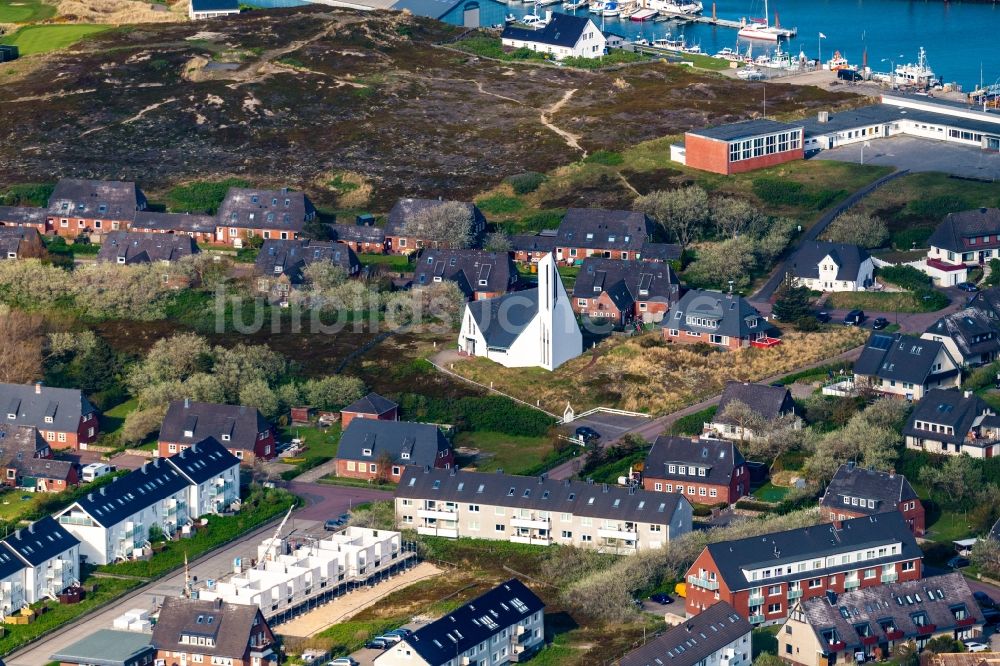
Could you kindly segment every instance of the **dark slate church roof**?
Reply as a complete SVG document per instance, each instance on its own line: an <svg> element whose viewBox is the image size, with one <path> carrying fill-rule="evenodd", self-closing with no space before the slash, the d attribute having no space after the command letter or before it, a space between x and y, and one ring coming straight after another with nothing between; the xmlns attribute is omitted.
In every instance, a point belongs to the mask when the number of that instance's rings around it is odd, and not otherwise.
<svg viewBox="0 0 1000 666"><path fill-rule="evenodd" d="M470 302L467 306L483 334L488 347L507 350L538 313L538 288L508 293L501 297Z"/></svg>
<svg viewBox="0 0 1000 666"><path fill-rule="evenodd" d="M821 506L833 509L843 509L849 506L842 501L844 497L874 501L874 506L851 504L850 510L868 514L883 513L896 510L900 502L919 499L917 494L903 475L864 468L848 463L840 467L830 482L820 501Z"/></svg>
<svg viewBox="0 0 1000 666"><path fill-rule="evenodd" d="M862 264L871 257L868 251L856 245L821 241L812 241L803 243L793 256L790 263L791 271L795 277L809 279L819 279L819 264L829 255L838 268L835 279L841 281L856 281Z"/></svg>
<svg viewBox="0 0 1000 666"><path fill-rule="evenodd" d="M512 39L522 41L536 42L550 45L570 48L576 45L587 26L590 18L586 16L576 16L554 12L550 22L542 29L521 28L510 25L506 26L501 36L502 39Z"/></svg>

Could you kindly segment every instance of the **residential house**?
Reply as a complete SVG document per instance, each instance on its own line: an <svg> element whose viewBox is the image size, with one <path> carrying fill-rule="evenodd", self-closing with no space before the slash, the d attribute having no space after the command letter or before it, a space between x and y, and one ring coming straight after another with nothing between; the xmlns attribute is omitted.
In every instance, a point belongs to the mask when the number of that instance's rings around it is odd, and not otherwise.
<svg viewBox="0 0 1000 666"><path fill-rule="evenodd" d="M570 208L566 213L557 230L555 256L557 261L571 265L591 256L613 259L642 259L642 251L645 244L652 239L653 223L645 214L637 211Z"/></svg>
<svg viewBox="0 0 1000 666"><path fill-rule="evenodd" d="M457 203L466 209L471 220L471 232L473 237L478 238L485 230L486 220L479 208L472 203L460 202L448 202L437 199L422 199L404 198L397 201L389 212L384 232L387 251L396 254L409 254L425 247L437 249L446 248L447 244L431 238L420 228L422 216L429 215L433 209L443 205Z"/></svg>
<svg viewBox="0 0 1000 666"><path fill-rule="evenodd" d="M91 666L97 664L101 666L152 666L155 656L155 651L150 644L150 635L145 633L110 629L98 629L89 635L59 650L48 658L62 666Z"/></svg>
<svg viewBox="0 0 1000 666"><path fill-rule="evenodd" d="M523 263L535 263L544 257L555 252L557 243L556 230L546 230L536 234L523 234L511 236L511 248L515 261Z"/></svg>
<svg viewBox="0 0 1000 666"><path fill-rule="evenodd" d="M209 215L195 214L168 213L145 211L138 211L130 229L136 232L151 233L185 235L189 236L199 243L215 243L216 218Z"/></svg>
<svg viewBox="0 0 1000 666"><path fill-rule="evenodd" d="M167 457L184 450L195 443L211 437L218 441L246 466L252 466L257 459L268 460L276 456L275 432L273 427L256 408L237 405L229 405L193 401L187 399L170 402L159 432L158 456Z"/></svg>
<svg viewBox="0 0 1000 666"><path fill-rule="evenodd" d="M584 260L574 285L573 295L573 308L575 312L599 320L624 325L637 321L644 322L659 322L679 297L680 286L678 278L669 264L642 260L623 260L589 257Z"/></svg>
<svg viewBox="0 0 1000 666"><path fill-rule="evenodd" d="M672 313L661 322L664 338L668 342L684 344L704 343L733 350L752 346L771 345L779 332L743 297L733 294L692 289L688 291L672 309Z"/></svg>
<svg viewBox="0 0 1000 666"><path fill-rule="evenodd" d="M528 28L507 25L501 35L502 46L512 49L524 48L536 52L548 54L557 60L573 57L580 58L600 58L607 52L607 39L598 26L587 16L577 16L556 12L546 11L546 24L540 28L532 27Z"/></svg>
<svg viewBox="0 0 1000 666"><path fill-rule="evenodd" d="M490 252L479 250L470 250L424 249L415 263L413 283L416 286L425 286L445 280L455 282L467 300L480 300L499 297L511 291L517 283L518 274L510 255L505 252Z"/></svg>
<svg viewBox="0 0 1000 666"><path fill-rule="evenodd" d="M228 16L231 15L238 15L240 11L238 0L190 0L188 12L190 20L203 20Z"/></svg>
<svg viewBox="0 0 1000 666"><path fill-rule="evenodd" d="M18 487L35 492L59 493L77 485L79 481L79 474L76 463L66 460L58 460L47 458L32 458L18 462L16 466L17 480Z"/></svg>
<svg viewBox="0 0 1000 666"><path fill-rule="evenodd" d="M559 276L551 254L538 262L538 287L512 293L496 298L470 302L465 306L458 341L459 352L473 356L482 356L508 367L540 367L551 370L582 353L582 337L570 300Z"/></svg>
<svg viewBox="0 0 1000 666"><path fill-rule="evenodd" d="M376 657L373 663L377 666L452 666L456 664L475 664L479 666L497 666L525 661L545 643L544 612L545 606L541 599L519 580L511 579L448 613L443 617L420 628Z"/></svg>
<svg viewBox="0 0 1000 666"><path fill-rule="evenodd" d="M83 449L97 440L99 427L97 411L79 390L49 387L40 383L30 384L0 384L0 422L9 424L35 426L52 449Z"/></svg>
<svg viewBox="0 0 1000 666"><path fill-rule="evenodd" d="M0 481L5 485L35 492L62 492L78 482L78 473L75 463L69 461L53 460L50 446L34 426L18 425L0 423Z"/></svg>
<svg viewBox="0 0 1000 666"><path fill-rule="evenodd" d="M878 392L911 400L921 400L928 391L934 388L958 387L961 380L961 368L942 342L924 339L899 333L890 334L873 332L853 367L855 387L866 386Z"/></svg>
<svg viewBox="0 0 1000 666"><path fill-rule="evenodd" d="M259 607L255 606L173 597L165 597L160 609L150 642L156 652L156 663L166 666L183 666L194 663L223 664L230 666L277 666L279 659L275 637Z"/></svg>
<svg viewBox="0 0 1000 666"><path fill-rule="evenodd" d="M456 538L476 538L539 545L567 545L623 554L662 548L671 540L691 531L693 507L683 495L648 492L635 487L626 488L589 482L509 475L501 472L488 473L407 466L394 494L397 523L420 534Z"/></svg>
<svg viewBox="0 0 1000 666"><path fill-rule="evenodd" d="M679 262L681 258L682 251L680 245L675 244L646 241L642 246L639 258L646 261Z"/></svg>
<svg viewBox="0 0 1000 666"><path fill-rule="evenodd" d="M969 391L935 389L927 392L921 401L917 403L902 431L907 448L936 454L951 455L965 454L975 458L989 458L1000 456L1000 419L995 410L978 396Z"/></svg>
<svg viewBox="0 0 1000 666"><path fill-rule="evenodd" d="M267 295L276 302L285 302L293 287L301 285L305 280L305 269L314 264L322 264L340 267L347 277L356 277L360 272L360 263L356 254L348 245L330 241L304 240L265 240L258 254L255 263L255 271L258 291Z"/></svg>
<svg viewBox="0 0 1000 666"><path fill-rule="evenodd" d="M754 438L757 434L745 423L736 421L733 417L726 414L727 408L734 403L743 403L756 415L765 422L773 422L785 415L795 415L795 404L789 389L784 387L730 380L726 384L711 423L705 423L705 431L712 436L741 441ZM801 419L796 419L795 427L801 427Z"/></svg>
<svg viewBox="0 0 1000 666"><path fill-rule="evenodd" d="M898 647L912 641L920 651L934 638L944 636L959 640L967 640L980 635L984 620L970 589L962 574L955 572L920 580L911 580L859 589L823 597L803 599L796 603L787 621L777 635L779 644L778 654L787 663L809 666L828 666L835 663L860 663L864 661L888 661Z"/></svg>
<svg viewBox="0 0 1000 666"><path fill-rule="evenodd" d="M829 483L819 501L821 509L828 517L831 522L840 523L846 519L859 518L898 510L915 536L922 537L925 531L925 511L920 499L905 476L891 472L883 472L857 466L852 461L839 468Z"/></svg>
<svg viewBox="0 0 1000 666"><path fill-rule="evenodd" d="M190 514L198 516L223 513L239 503L240 497L240 460L214 438L209 437L181 450L176 454L166 459L188 482L188 495L185 501Z"/></svg>
<svg viewBox="0 0 1000 666"><path fill-rule="evenodd" d="M354 418L396 421L399 419L399 405L392 401L376 393L372 392L348 406L340 410L340 420L342 430L346 429Z"/></svg>
<svg viewBox="0 0 1000 666"><path fill-rule="evenodd" d="M646 490L684 494L691 503L705 505L732 504L750 492L750 475L745 459L734 443L726 440L676 437L661 434L654 442L644 462L642 476L642 485Z"/></svg>
<svg viewBox="0 0 1000 666"><path fill-rule="evenodd" d="M748 621L742 617L726 602L720 601L702 612L667 630L614 662L615 666L701 666L749 666L752 662L752 628Z"/></svg>
<svg viewBox="0 0 1000 666"><path fill-rule="evenodd" d="M46 253L39 233L34 227L10 227L0 226L0 260L9 260L41 257Z"/></svg>
<svg viewBox="0 0 1000 666"><path fill-rule="evenodd" d="M18 529L4 539L2 543L22 564L23 602L29 604L53 597L81 580L80 567L81 542L49 515L23 528Z"/></svg>
<svg viewBox="0 0 1000 666"><path fill-rule="evenodd" d="M330 225L334 241L350 246L356 253L377 254L384 254L386 250L386 239L384 229L359 219L358 223L353 225L347 224L336 224Z"/></svg>
<svg viewBox="0 0 1000 666"><path fill-rule="evenodd" d="M857 245L819 241L803 242L786 265L796 284L812 290L824 292L864 291L874 285L874 266L870 253Z"/></svg>
<svg viewBox="0 0 1000 666"><path fill-rule="evenodd" d="M1000 287L988 287L976 293L968 300L967 307L974 309L984 314L993 322L1000 322Z"/></svg>
<svg viewBox="0 0 1000 666"><path fill-rule="evenodd" d="M18 206L0 206L0 228L9 227L30 228L34 229L40 234L45 234L47 230L47 209L43 208L26 207Z"/></svg>
<svg viewBox="0 0 1000 666"><path fill-rule="evenodd" d="M455 465L455 456L451 445L436 425L392 420L364 419L353 419L343 431L335 460L337 476L364 479L381 479L396 482L400 479L404 467L408 465L428 466L447 469Z"/></svg>
<svg viewBox="0 0 1000 666"><path fill-rule="evenodd" d="M993 258L1000 258L1000 208L983 208L947 214L928 239L927 271L934 281L941 286L952 286L968 279L967 269L971 266L983 265Z"/></svg>
<svg viewBox="0 0 1000 666"><path fill-rule="evenodd" d="M804 155L802 125L785 123L767 119L754 119L697 130L691 130L685 133L684 144L671 146L671 159L694 168L724 175L740 173L803 159Z"/></svg>
<svg viewBox="0 0 1000 666"><path fill-rule="evenodd" d="M128 265L158 262L169 263L174 262L201 252L192 237L185 235L162 234L118 231L105 234L96 261Z"/></svg>
<svg viewBox="0 0 1000 666"><path fill-rule="evenodd" d="M285 188L278 190L267 190L230 187L218 210L215 242L241 247L250 238L259 237L265 240L292 240L300 238L306 224L316 218L317 212L310 200L301 192L293 192Z"/></svg>
<svg viewBox="0 0 1000 666"><path fill-rule="evenodd" d="M1000 337L997 324L986 311L977 307L969 307L957 312L945 315L932 324L921 336L924 339L942 342L953 359L963 367L974 367L988 364L1000 357Z"/></svg>
<svg viewBox="0 0 1000 666"><path fill-rule="evenodd" d="M49 200L46 223L46 231L62 236L74 238L82 234L102 234L112 231L129 230L137 213L147 207L146 197L134 182L64 179L58 181Z"/></svg>
<svg viewBox="0 0 1000 666"><path fill-rule="evenodd" d="M686 609L689 616L698 614L721 600L730 604L754 625L773 624L785 620L791 605L800 599L824 598L828 591L839 594L860 587L866 588L896 581L918 580L921 576L922 553L901 513L894 512L843 521L840 525L824 524L708 545L696 559L687 572Z"/></svg>

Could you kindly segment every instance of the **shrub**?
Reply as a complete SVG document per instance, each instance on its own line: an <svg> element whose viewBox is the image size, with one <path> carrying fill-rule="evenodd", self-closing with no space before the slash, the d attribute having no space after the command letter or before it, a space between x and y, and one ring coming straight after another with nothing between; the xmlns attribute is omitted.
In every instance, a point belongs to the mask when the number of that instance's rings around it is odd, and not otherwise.
<svg viewBox="0 0 1000 666"><path fill-rule="evenodd" d="M520 220L519 226L529 231L539 231L558 228L565 214L564 210L557 209L542 211L533 214Z"/></svg>
<svg viewBox="0 0 1000 666"><path fill-rule="evenodd" d="M46 184L29 183L10 186L7 190L0 194L0 205L15 206L25 206L42 207L47 206L48 200L54 189L54 184Z"/></svg>
<svg viewBox="0 0 1000 666"><path fill-rule="evenodd" d="M516 197L503 194L496 194L479 200L475 203L484 213L493 214L505 214L514 213L522 209L524 205L522 201Z"/></svg>
<svg viewBox="0 0 1000 666"><path fill-rule="evenodd" d="M710 422L717 412L717 407L713 406L701 411L680 418L676 420L670 429L671 434L676 435L701 435L704 423Z"/></svg>
<svg viewBox="0 0 1000 666"><path fill-rule="evenodd" d="M767 204L795 207L803 207L818 210L825 208L845 194L844 190L833 190L823 189L812 191L808 189L801 183L770 177L761 177L752 180L752 187L755 195Z"/></svg>
<svg viewBox="0 0 1000 666"><path fill-rule="evenodd" d="M933 229L928 227L912 227L893 233L891 236L892 245L898 250L908 250L916 248L926 248Z"/></svg>
<svg viewBox="0 0 1000 666"><path fill-rule="evenodd" d="M885 281L896 285L911 291L919 291L928 289L930 283L930 279L926 274L911 266L890 266L879 269L879 276Z"/></svg>
<svg viewBox="0 0 1000 666"><path fill-rule="evenodd" d="M796 320L795 323L796 329L802 332L813 332L819 330L820 327L819 322L815 317L809 316L805 316Z"/></svg>
<svg viewBox="0 0 1000 666"><path fill-rule="evenodd" d="M606 166L617 166L623 164L624 160L623 156L617 152L605 150L598 150L588 156L583 161L587 163L598 164Z"/></svg>
<svg viewBox="0 0 1000 666"><path fill-rule="evenodd" d="M522 195L531 193L537 190L538 188L546 179L546 175L536 172L526 172L508 177L505 182L510 185L516 194Z"/></svg>

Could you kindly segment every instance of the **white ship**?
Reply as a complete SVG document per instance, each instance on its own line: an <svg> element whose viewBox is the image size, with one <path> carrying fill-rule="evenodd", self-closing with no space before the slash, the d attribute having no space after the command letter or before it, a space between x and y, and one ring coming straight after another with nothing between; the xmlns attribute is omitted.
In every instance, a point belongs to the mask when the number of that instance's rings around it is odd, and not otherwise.
<svg viewBox="0 0 1000 666"><path fill-rule="evenodd" d="M922 87L930 87L938 83L938 78L927 63L925 49L920 46L918 56L918 62L914 64L912 63L897 65L895 69L895 79L896 85L905 86Z"/></svg>
<svg viewBox="0 0 1000 666"><path fill-rule="evenodd" d="M774 26L769 25L769 12L767 0L764 0L764 18L741 19L741 27L738 33L739 38L777 42L784 38L788 38L794 36L798 31L794 28L788 29L779 27L776 13L776 21Z"/></svg>
<svg viewBox="0 0 1000 666"><path fill-rule="evenodd" d="M703 10L703 3L699 0L650 0L647 4L648 7L664 14L676 14L693 15L700 14Z"/></svg>

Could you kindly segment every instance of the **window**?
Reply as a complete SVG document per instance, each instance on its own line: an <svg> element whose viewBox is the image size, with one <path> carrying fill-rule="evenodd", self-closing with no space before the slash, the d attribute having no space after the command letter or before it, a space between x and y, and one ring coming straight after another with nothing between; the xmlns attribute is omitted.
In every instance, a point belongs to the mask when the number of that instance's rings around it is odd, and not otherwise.
<svg viewBox="0 0 1000 666"><path fill-rule="evenodd" d="M561 534L562 538L567 539L572 539L572 532L570 531L563 530Z"/></svg>
<svg viewBox="0 0 1000 666"><path fill-rule="evenodd" d="M495 524L495 531L498 532L504 532L505 530L505 525L503 524Z"/></svg>
<svg viewBox="0 0 1000 666"><path fill-rule="evenodd" d="M906 562L902 563L902 571L907 572L915 570L915 562L911 561Z"/></svg>
<svg viewBox="0 0 1000 666"><path fill-rule="evenodd" d="M773 604L769 604L767 608L767 613L780 613L782 610L782 603L775 603Z"/></svg>
<svg viewBox="0 0 1000 666"><path fill-rule="evenodd" d="M479 513L480 509L479 505L474 504L470 504L468 507L468 511L472 513Z"/></svg>
<svg viewBox="0 0 1000 666"><path fill-rule="evenodd" d="M654 487L655 491L662 491L663 489L663 484L659 482L655 482Z"/></svg>

